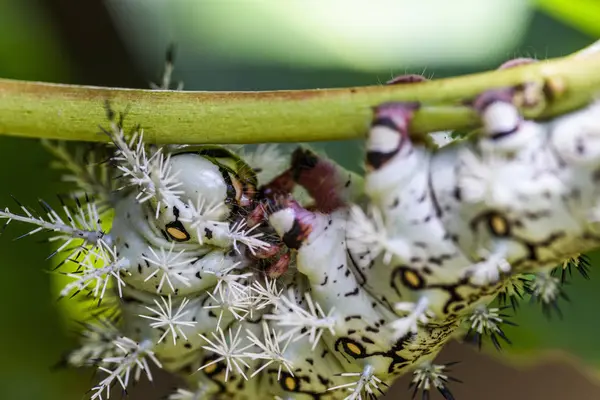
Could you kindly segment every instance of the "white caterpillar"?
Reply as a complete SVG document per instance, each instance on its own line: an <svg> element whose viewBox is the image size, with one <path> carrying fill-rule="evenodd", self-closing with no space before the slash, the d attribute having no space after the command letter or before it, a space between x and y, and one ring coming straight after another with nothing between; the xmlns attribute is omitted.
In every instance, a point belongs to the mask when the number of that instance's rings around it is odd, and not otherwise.
<svg viewBox="0 0 600 400"><path fill-rule="evenodd" d="M433 387L447 399L452 399L445 367L432 363L443 345L466 329L480 337L487 334L497 346L498 337L507 340L501 328L503 317L488 305L498 294L507 302L523 274L535 274L526 287L548 308L560 297L560 281L549 273L557 265L599 245L600 102L545 123L524 120L513 105L514 89L485 92L474 103L484 124L481 135L433 149L411 141L407 127L418 104L392 103L377 106L366 142L366 173L364 179L303 147L293 152L289 167L267 167L279 163L271 147L262 156L239 156L228 148L216 146L147 146L139 129L129 136L110 110L111 128L106 131L115 145L111 166L69 168L82 190L98 196L98 203L79 203L75 211L64 205L64 217L44 203L44 217L21 205L23 215L1 210L0 218L31 223L37 227L29 233L48 230L65 243L59 250L68 252L64 267L74 280L62 290L65 297L81 292L103 302L95 319L88 321L81 348L68 354L65 360L71 366L95 365L106 374L91 392L91 399L107 399L114 384L124 387L144 374L151 380L150 363L186 377L190 387L173 393L171 400L210 398L360 399L377 397L400 374L413 372L415 390L422 390L425 398ZM105 233L100 220L108 208L114 210L112 228ZM298 201L297 185L310 194L309 201ZM65 161L69 156L60 146L52 149Z"/></svg>

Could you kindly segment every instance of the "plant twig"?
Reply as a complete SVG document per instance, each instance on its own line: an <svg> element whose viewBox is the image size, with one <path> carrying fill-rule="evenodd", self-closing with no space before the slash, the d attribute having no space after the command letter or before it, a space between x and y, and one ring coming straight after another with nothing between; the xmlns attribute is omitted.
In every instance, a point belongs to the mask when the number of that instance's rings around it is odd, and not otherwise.
<svg viewBox="0 0 600 400"><path fill-rule="evenodd" d="M525 110L529 118L542 119L558 115L583 106L593 100L600 91L600 54L592 50L586 53L579 52L577 57L565 57L508 69L420 83L401 85L286 91L244 92L159 91L65 85L0 79L0 134L68 140L104 141L108 138L98 133L98 126L106 122L103 102L108 99L115 109L130 109L125 123L142 123L148 143L226 143L299 142L361 138L365 134L373 106L389 101L419 101L424 105L415 116L411 127L414 135L440 130L473 128L478 126L478 116L464 103L487 89L533 83L550 95L544 105L533 110Z"/></svg>

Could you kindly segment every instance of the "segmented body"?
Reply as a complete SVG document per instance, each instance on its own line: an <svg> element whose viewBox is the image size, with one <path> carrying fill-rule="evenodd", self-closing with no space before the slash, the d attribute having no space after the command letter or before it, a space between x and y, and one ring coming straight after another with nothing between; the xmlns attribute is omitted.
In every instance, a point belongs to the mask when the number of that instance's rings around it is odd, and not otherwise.
<svg viewBox="0 0 600 400"><path fill-rule="evenodd" d="M111 232L89 237L84 246L104 261L105 281L113 280L113 296L118 296L120 318L99 329L105 339L89 334L81 349L68 354L66 362L78 366L97 362L114 380L100 382L91 397L102 398L123 373L120 366L149 356L164 368L187 377L191 392L176 392L171 399L214 398L254 399L258 398L323 399L375 395L400 374L415 371L425 376L447 398L452 398L439 371L431 372L431 363L443 345L472 325L472 318L486 306L521 274L536 273L540 279L533 290L549 305L560 293L549 273L561 261L600 245L597 208L600 150L599 102L544 124L523 120L503 93L491 94L478 108L484 123L483 134L435 149L411 141L408 129L416 105L401 102L377 106L367 141L366 173L364 180L307 149L294 151L290 167L264 182L257 181L255 168L227 149L214 146L149 149L138 136L128 141L117 123L109 133L118 148L113 158L125 187L106 198L115 211ZM310 196L309 202L300 202L292 195L299 184ZM68 235L67 228L53 220L47 228ZM98 228L77 226L75 234L98 233ZM75 263L87 266L91 261L85 255ZM0 217L20 219L7 210ZM79 292L87 287L83 281L73 287ZM345 384L357 382L349 396ZM110 347L124 337L131 341ZM504 335L489 324L492 333Z"/></svg>

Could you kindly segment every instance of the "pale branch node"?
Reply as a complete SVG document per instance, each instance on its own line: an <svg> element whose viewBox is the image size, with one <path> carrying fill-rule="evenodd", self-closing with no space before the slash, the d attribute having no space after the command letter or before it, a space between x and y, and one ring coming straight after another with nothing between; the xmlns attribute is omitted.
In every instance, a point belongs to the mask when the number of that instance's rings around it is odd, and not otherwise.
<svg viewBox="0 0 600 400"><path fill-rule="evenodd" d="M370 207L368 216L358 205L353 205L350 209L350 217L348 223L347 236L348 246L358 253L368 251L373 259L383 252L383 261L387 266L391 261L393 256L396 256L403 260L407 260L411 258L411 251L407 241L401 238L391 238L387 230L381 211L375 206Z"/></svg>
<svg viewBox="0 0 600 400"><path fill-rule="evenodd" d="M106 131L117 149L112 159L118 170L122 172L122 178L127 178L128 184L121 187L120 190L128 186L139 187L139 192L136 198L140 204L152 199L156 199L156 218L157 218L162 205L171 206L173 202L177 200L183 191L177 189L183 184L176 179L179 171L173 172L169 154L165 156L161 147L156 150L147 149L144 140L142 130L135 130L127 142L123 128L120 124L113 120L110 124L112 129ZM151 157L147 156L147 151L152 152Z"/></svg>
<svg viewBox="0 0 600 400"><path fill-rule="evenodd" d="M257 248L265 250L270 248L270 244L260 239L265 234L261 232L255 233L251 233L261 225L254 225L253 227L247 228L246 220L242 219L232 225L230 228L229 236L232 240L234 249L241 255L241 251L238 246L240 243L246 246L249 251L255 256Z"/></svg>
<svg viewBox="0 0 600 400"><path fill-rule="evenodd" d="M157 329L167 327L157 343L161 343L166 337L170 332L173 339L173 345L176 345L176 339L180 336L187 341L188 339L181 327L194 327L198 322L192 320L193 316L185 318L190 313L189 309L185 309L190 302L188 298L183 298L175 311L170 293L166 300L164 296L161 296L162 303L155 299L154 301L156 308L145 306L147 310L154 314L154 316L140 315L140 317L153 321L150 326Z"/></svg>
<svg viewBox="0 0 600 400"><path fill-rule="evenodd" d="M341 389L345 389L351 393L343 400L359 400L375 398L379 395L375 393L383 394L383 392L379 386L380 385L387 387L387 385L374 375L374 369L371 365L367 365L362 372L350 373L342 373L337 376L350 377L354 379L359 378L352 382L332 387L327 389L329 391Z"/></svg>
<svg viewBox="0 0 600 400"><path fill-rule="evenodd" d="M253 232L259 225L248 227L246 221L240 220L230 226L228 222L222 221L227 215L229 211L223 202L216 202L207 203L201 195L199 195L195 204L190 200L187 205L186 209L181 212L180 221L190 223L190 227L195 230L199 244L203 245L207 227L212 232L212 236L225 237L227 241L231 243L235 251L240 254L243 252L239 245L244 245L252 254L256 254L256 250L267 249L270 245L266 242L260 239L265 234L260 232Z"/></svg>
<svg viewBox="0 0 600 400"><path fill-rule="evenodd" d="M335 314L335 308L331 308L326 315L320 305L312 300L310 293L306 292L304 295L308 309L304 309L293 300L294 298L293 288L289 288L288 295L280 295L278 306L273 310L273 314L264 315L265 320L272 320L276 322L278 326L290 328L286 332L280 335L279 340L284 341L291 337L295 342L307 336L309 341L312 345L312 350L315 349L325 330L327 330L333 335L335 335L335 327L337 323L337 318Z"/></svg>
<svg viewBox="0 0 600 400"><path fill-rule="evenodd" d="M81 240L74 250L68 254L66 258L71 258L87 247L97 247L100 241L110 244L113 239L101 229L101 222L96 204L90 201L83 205L77 200L75 208L70 207L63 203L63 217L47 203L40 200L40 205L46 215L41 217L31 209L17 202L23 213L22 215L12 213L8 207L0 211L0 219L6 219L5 227L14 220L36 226L33 229L20 237L29 236L41 232L51 232L52 234L48 240L52 242L62 242L49 258L65 250L75 241Z"/></svg>
<svg viewBox="0 0 600 400"><path fill-rule="evenodd" d="M80 345L77 349L70 352L65 358L67 363L72 366L79 367L93 365L99 360L106 357L115 355L115 347L112 342L121 336L118 329L111 321L104 319L99 319L91 323L81 323L83 329L80 334Z"/></svg>
<svg viewBox="0 0 600 400"><path fill-rule="evenodd" d="M250 287L246 285L244 280L253 276L254 272L250 272L241 274L234 274L233 271L237 270L241 262L236 262L231 266L219 271L205 271L205 273L214 275L217 279L217 283L214 288L212 294L215 295L222 289L235 299L244 299L250 295Z"/></svg>
<svg viewBox="0 0 600 400"><path fill-rule="evenodd" d="M223 317L226 312L232 315L236 320L241 321L245 319L248 314L250 314L253 301L250 291L247 286L243 292L233 292L225 285L221 285L216 291L216 293L206 292L209 297L213 300L215 304L208 304L202 307L209 310L214 309L219 309L219 315L214 329L219 330Z"/></svg>
<svg viewBox="0 0 600 400"><path fill-rule="evenodd" d="M138 343L126 337L122 336L112 341L116 354L114 357L106 357L101 360L98 365L98 369L108 375L100 383L92 388L92 393L91 400L103 400L103 392L106 396L106 400L110 398L110 393L112 386L118 382L124 391L126 391L132 376L134 381L139 381L143 372L149 381L153 380L148 359L149 359L159 368L163 367L152 351L153 343L148 340Z"/></svg>
<svg viewBox="0 0 600 400"><path fill-rule="evenodd" d="M500 326L504 324L516 326L517 325L505 319L509 316L500 312L510 306L506 306L501 308L494 308L483 305L480 305L474 309L467 322L470 324L466 337L469 338L473 338L481 350L484 335L485 336L489 337L496 349L501 350L501 345L498 338L500 338L510 345L511 343Z"/></svg>
<svg viewBox="0 0 600 400"><path fill-rule="evenodd" d="M565 294L559 278L553 276L547 272L541 272L536 274L527 288L527 292L531 295L531 302L541 303L543 314L550 317L553 310L559 317L563 317L558 303L561 298L569 302L569 297Z"/></svg>
<svg viewBox="0 0 600 400"><path fill-rule="evenodd" d="M195 203L190 200L188 202L188 208L181 214L180 219L181 221L190 223L190 228L196 230L196 236L200 245L204 245L205 229L209 227L212 228L219 227L224 230L228 230L228 226L227 222L222 221L223 217L227 215L229 211L223 202L215 200L211 202L207 202L200 192Z"/></svg>
<svg viewBox="0 0 600 400"><path fill-rule="evenodd" d="M544 273L536 274L535 278L530 286L530 291L532 296L538 297L542 302L547 304L551 303L556 300L560 293L560 283L559 279L548 274Z"/></svg>
<svg viewBox="0 0 600 400"><path fill-rule="evenodd" d="M74 272L64 274L74 280L61 289L60 296L64 297L71 293L77 294L91 285L93 285L92 293L95 298L103 299L107 289L109 281L114 280L118 291L119 297L122 297L122 288L126 285L121 276L122 273L128 274L127 270L131 264L129 259L117 257L117 252L115 247L111 247L100 239L99 246L88 251L85 255L82 261L75 261L80 267ZM95 266L100 263L100 267Z"/></svg>
<svg viewBox="0 0 600 400"><path fill-rule="evenodd" d="M283 355L286 351L292 337L288 338L282 348L280 345L280 334L273 329L269 329L269 324L265 321L262 322L263 336L263 342L251 331L247 329L247 339L262 351L259 353L246 353L250 358L255 360L259 359L265 361L262 366L255 370L251 376L251 378L273 363L277 364L277 372L278 370L277 380L280 380L281 376L282 368L285 368L290 375L294 376L292 369L293 367L292 361L286 359Z"/></svg>
<svg viewBox="0 0 600 400"><path fill-rule="evenodd" d="M245 369L251 368L243 358L250 358L245 351L255 345L251 343L247 344L243 342L243 338L240 337L241 325L239 325L234 335L230 327L228 330L228 336L229 340L226 340L223 330L219 328L217 334L211 331L214 341L212 341L202 334L198 335L210 345L202 346L206 350L215 353L218 357L198 369L201 370L224 360L226 365L225 382L228 380L230 373L235 372L239 374L246 380L248 379L245 373Z"/></svg>
<svg viewBox="0 0 600 400"><path fill-rule="evenodd" d="M486 250L482 252L481 256L485 257L485 259L473 265L466 270L466 276L470 278L471 283L480 286L498 282L500 280L501 274L506 274L510 272L511 266L506 259L505 256L507 248L505 242L492 252Z"/></svg>
<svg viewBox="0 0 600 400"><path fill-rule="evenodd" d="M429 300L425 297L421 297L416 303L408 302L400 302L395 304L394 308L396 311L407 315L392 322L390 325L394 332L394 338L397 340L409 334L414 334L418 332L419 325L426 325L433 316L429 310Z"/></svg>
<svg viewBox="0 0 600 400"><path fill-rule="evenodd" d="M423 393L423 399L429 398L428 394L434 387L445 399L450 400L454 399L450 391L447 386L449 380L460 382L458 379L447 376L447 368L455 363L444 365L439 365L426 362L416 368L413 373L413 378L408 388L413 388L413 399L420 389Z"/></svg>
<svg viewBox="0 0 600 400"><path fill-rule="evenodd" d="M283 293L284 288L278 288L277 281L276 279L269 279L265 274L264 279L264 285L257 279L253 281L250 287L254 295L254 302L252 306L253 309L259 311L270 306L277 308L279 300Z"/></svg>
<svg viewBox="0 0 600 400"><path fill-rule="evenodd" d="M160 275L160 280L156 290L157 293L161 292L164 285L167 284L171 292L175 292L175 287L173 284L173 279L184 285L190 287L190 278L186 275L194 272L188 268L179 268L190 264L193 260L184 255L184 250L174 253L175 242L172 242L167 252L162 246L157 253L152 246L147 247L151 254L150 256L143 255L142 259L154 267L154 271L145 278L145 282L151 279L156 275Z"/></svg>
<svg viewBox="0 0 600 400"><path fill-rule="evenodd" d="M481 124L478 112L463 104L486 90L504 87L521 87L530 82L544 88L550 98L540 107L520 107L526 118L541 119L557 116L584 106L594 99L600 89L600 54L592 47L570 56L493 71L451 78L414 83L409 85L382 85L348 88L253 92L216 92L149 90L106 88L19 81L0 79L0 134L67 140L94 141L107 141L93 129L105 119L102 102L107 99L119 107L131 107L129 114L135 121L143 121L150 143L241 143L304 142L363 138L365 124L370 120L371 106L391 101L416 101L426 105L416 112L410 126L411 135L422 138L431 131L471 129Z"/></svg>

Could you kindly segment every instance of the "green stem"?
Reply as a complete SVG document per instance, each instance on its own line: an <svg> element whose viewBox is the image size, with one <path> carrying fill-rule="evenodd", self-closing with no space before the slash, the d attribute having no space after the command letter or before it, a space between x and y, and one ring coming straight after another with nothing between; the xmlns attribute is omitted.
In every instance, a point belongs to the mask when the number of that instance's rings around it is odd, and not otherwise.
<svg viewBox="0 0 600 400"><path fill-rule="evenodd" d="M411 126L414 135L441 130L475 128L479 123L475 112L462 104L488 89L534 83L553 89L553 96L534 110L528 110L528 117L537 119L552 117L583 106L593 100L600 91L600 54L593 53L582 57L568 57L541 62L514 68L414 84L315 90L243 92L154 91L65 85L7 80L0 79L0 134L68 140L105 141L107 137L99 133L98 125L106 125L103 102L108 99L116 110L130 109L126 122L142 124L147 142L162 143L228 143L299 142L363 138L371 115L371 107L387 101L419 101L425 105L416 115Z"/></svg>

